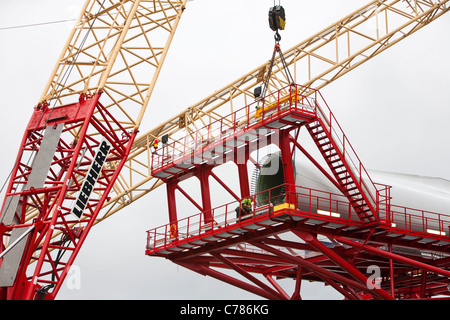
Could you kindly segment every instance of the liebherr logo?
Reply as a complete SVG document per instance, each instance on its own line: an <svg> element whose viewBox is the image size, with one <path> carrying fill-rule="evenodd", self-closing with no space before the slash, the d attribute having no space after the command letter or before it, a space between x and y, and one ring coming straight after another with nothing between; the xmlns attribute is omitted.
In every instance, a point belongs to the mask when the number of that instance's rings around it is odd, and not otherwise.
<svg viewBox="0 0 450 320"><path fill-rule="evenodd" d="M109 153L111 146L106 140L102 140L98 149L95 155L95 157L89 169L87 174L71 212L73 214L79 219L80 219L86 207L91 194L98 179L102 168Z"/></svg>

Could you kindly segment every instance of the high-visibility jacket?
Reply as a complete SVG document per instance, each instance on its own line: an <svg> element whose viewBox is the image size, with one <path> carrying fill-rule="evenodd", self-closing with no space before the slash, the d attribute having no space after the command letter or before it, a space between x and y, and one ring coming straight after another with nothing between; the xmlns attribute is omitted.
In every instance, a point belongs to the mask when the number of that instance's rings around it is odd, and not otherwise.
<svg viewBox="0 0 450 320"><path fill-rule="evenodd" d="M241 207L251 207L252 203L251 199L247 198L245 200L244 198L241 202Z"/></svg>

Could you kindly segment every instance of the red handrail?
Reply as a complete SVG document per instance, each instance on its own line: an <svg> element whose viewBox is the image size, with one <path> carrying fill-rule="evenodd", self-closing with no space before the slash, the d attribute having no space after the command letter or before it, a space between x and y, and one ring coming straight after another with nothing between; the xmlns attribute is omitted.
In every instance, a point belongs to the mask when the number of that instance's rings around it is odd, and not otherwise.
<svg viewBox="0 0 450 320"><path fill-rule="evenodd" d="M187 158L198 152L199 153L212 143L225 140L243 129L247 129L253 126L259 125L274 115L279 115L283 108L290 110L293 108L313 113L316 106L314 99L299 93L302 91L310 91L317 92L316 90L310 89L300 85L291 85L283 88L275 92L268 95L263 99L252 103L238 110L207 125L203 126L194 133L190 133L157 149L152 156L151 167L152 171L161 170L171 166L176 162ZM257 117L256 105L262 110L261 116ZM226 119L230 119L227 125L223 124Z"/></svg>
<svg viewBox="0 0 450 320"><path fill-rule="evenodd" d="M244 216L241 211L236 218L235 208L240 204L236 201L211 209L212 222L205 222L203 212L181 219L176 222L178 232L175 238L170 236L170 223L147 231L147 250L160 250L169 246L173 246L178 240L193 240L217 231L227 230L231 228L237 228L244 224L248 224L257 219L269 219L274 217L277 213L270 204L284 201L284 195L275 195L274 190L283 186L281 185L252 196L252 203L256 204L250 214ZM345 196L315 189L295 186L297 203L287 211L288 214L312 217L345 225L359 225L357 216L348 200ZM441 214L427 211L392 205L380 211L382 220L390 224L382 227L411 232L432 234L449 238L450 224L450 215ZM267 199L259 200L259 195L267 194Z"/></svg>

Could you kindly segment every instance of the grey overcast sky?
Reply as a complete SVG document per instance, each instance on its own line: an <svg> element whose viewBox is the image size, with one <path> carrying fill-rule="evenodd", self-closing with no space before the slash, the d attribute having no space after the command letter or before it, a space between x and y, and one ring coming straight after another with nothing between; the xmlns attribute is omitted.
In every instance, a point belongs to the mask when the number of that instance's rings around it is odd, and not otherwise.
<svg viewBox="0 0 450 320"><path fill-rule="evenodd" d="M448 98L450 81L450 41L447 33L450 28L450 15L445 15L420 31L322 90L324 96L366 167L370 169L444 178L450 180L450 147L450 103ZM273 35L267 24L267 12L274 0L193 0L187 5L141 129L144 132L268 60L272 54ZM58 299L252 299L258 297L210 278L202 277L162 259L150 258L144 255L146 230L167 223L165 188L160 188L94 228L75 262L81 272L81 289L71 289L64 285L59 294ZM76 18L84 0L28 0L12 1L0 0L0 149L0 183L4 182L12 168L25 127L73 24L69 22L23 28L5 29L1 28ZM317 1L295 0L282 0L287 13L287 26L282 35L282 48L287 49L368 2L360 0L323 0ZM340 295L323 286L305 283L305 299L339 299Z"/></svg>

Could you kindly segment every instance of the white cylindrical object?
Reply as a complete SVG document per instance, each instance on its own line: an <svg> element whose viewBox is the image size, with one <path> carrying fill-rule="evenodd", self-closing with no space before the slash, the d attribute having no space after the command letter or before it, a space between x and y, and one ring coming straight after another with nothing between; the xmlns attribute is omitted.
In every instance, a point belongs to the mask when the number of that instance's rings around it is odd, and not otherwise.
<svg viewBox="0 0 450 320"><path fill-rule="evenodd" d="M450 181L444 179L396 173L392 173L377 171L368 171L373 182L391 186L391 214L390 218L394 227L445 235L449 235L450 215ZM309 161L305 159L296 159L294 163L295 177L296 190L299 195L299 201L298 208L308 212L326 214L336 217L348 219L350 207L345 197L335 185ZM255 191L257 203L267 203L268 193L263 191L271 189L270 199L274 205L285 202L284 187L275 188L285 183L282 169L280 153L274 153L267 156L262 166L257 182ZM353 211L350 215L350 219L355 220L360 219ZM387 218L386 214L380 213L381 218Z"/></svg>

